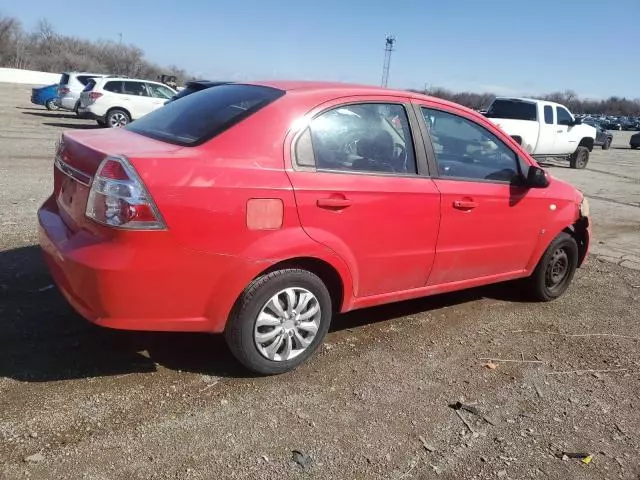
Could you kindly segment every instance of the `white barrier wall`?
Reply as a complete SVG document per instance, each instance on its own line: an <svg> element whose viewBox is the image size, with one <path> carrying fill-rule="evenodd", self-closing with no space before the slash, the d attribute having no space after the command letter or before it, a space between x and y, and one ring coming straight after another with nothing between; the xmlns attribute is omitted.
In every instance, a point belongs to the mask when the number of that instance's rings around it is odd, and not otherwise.
<svg viewBox="0 0 640 480"><path fill-rule="evenodd" d="M62 74L58 73L53 73L6 68L0 68L0 82L11 83L37 85L48 85L58 83Z"/></svg>

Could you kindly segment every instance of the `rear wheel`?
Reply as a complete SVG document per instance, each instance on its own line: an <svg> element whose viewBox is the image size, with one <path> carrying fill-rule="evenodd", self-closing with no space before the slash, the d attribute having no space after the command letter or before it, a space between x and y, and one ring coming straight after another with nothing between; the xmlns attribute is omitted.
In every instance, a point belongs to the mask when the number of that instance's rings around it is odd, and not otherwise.
<svg viewBox="0 0 640 480"><path fill-rule="evenodd" d="M589 158L589 150L585 147L580 146L576 150L570 157L570 164L571 168L578 169L584 169L587 165Z"/></svg>
<svg viewBox="0 0 640 480"><path fill-rule="evenodd" d="M568 288L573 278L578 262L578 249L577 244L574 238L566 232L563 232L554 239L545 252L528 281L529 290L531 295L535 300L542 301L548 301L553 300L561 296Z"/></svg>
<svg viewBox="0 0 640 480"><path fill-rule="evenodd" d="M109 111L106 117L106 125L111 128L122 127L128 124L131 120L129 115L126 111L119 109L114 109Z"/></svg>
<svg viewBox="0 0 640 480"><path fill-rule="evenodd" d="M246 367L255 372L266 375L278 374L292 370L309 358L322 342L329 328L332 315L332 301L327 288L320 278L308 271L299 269L287 269L266 274L254 280L244 292L235 307L228 321L225 331L225 337L232 354Z"/></svg>
<svg viewBox="0 0 640 480"><path fill-rule="evenodd" d="M607 150L610 148L612 141L612 139L608 138L606 138L604 144L603 143L602 148L603 150Z"/></svg>
<svg viewBox="0 0 640 480"><path fill-rule="evenodd" d="M58 110L59 107L58 106L56 103L55 99L49 99L45 104L46 108L51 111L54 110Z"/></svg>

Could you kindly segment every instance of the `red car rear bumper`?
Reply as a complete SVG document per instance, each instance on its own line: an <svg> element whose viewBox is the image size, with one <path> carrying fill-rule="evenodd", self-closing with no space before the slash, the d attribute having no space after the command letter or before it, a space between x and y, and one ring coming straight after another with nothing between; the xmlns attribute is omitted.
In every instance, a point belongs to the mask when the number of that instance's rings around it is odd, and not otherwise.
<svg viewBox="0 0 640 480"><path fill-rule="evenodd" d="M170 236L168 232L132 232L125 241L101 239L86 231L73 232L67 228L59 214L54 200L50 199L39 209L39 239L46 261L56 284L75 310L88 320L101 326L118 329L135 330L223 332L231 308L242 291L263 269L269 267L268 263L246 261L233 256L212 254L185 249L169 239L158 241L160 235ZM146 240L148 235L156 235L152 244Z"/></svg>

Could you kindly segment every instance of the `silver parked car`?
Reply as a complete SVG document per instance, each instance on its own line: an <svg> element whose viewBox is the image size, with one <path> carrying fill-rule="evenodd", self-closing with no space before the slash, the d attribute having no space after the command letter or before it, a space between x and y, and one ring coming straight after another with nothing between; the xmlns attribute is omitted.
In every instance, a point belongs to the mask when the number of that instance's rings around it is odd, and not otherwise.
<svg viewBox="0 0 640 480"><path fill-rule="evenodd" d="M59 107L68 110L76 112L76 114L80 103L80 95L90 79L106 77L106 74L99 74L83 72L64 72L61 76L58 89L58 94L56 102Z"/></svg>

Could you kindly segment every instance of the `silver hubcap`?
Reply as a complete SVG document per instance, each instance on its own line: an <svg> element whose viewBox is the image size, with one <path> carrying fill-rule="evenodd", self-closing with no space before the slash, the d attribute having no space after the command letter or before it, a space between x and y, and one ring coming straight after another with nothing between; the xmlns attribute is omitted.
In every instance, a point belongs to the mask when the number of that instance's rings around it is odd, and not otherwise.
<svg viewBox="0 0 640 480"><path fill-rule="evenodd" d="M271 297L262 308L255 323L254 332L254 341L260 353L269 360L278 361L286 361L294 358L306 350L313 341L320 325L322 311L318 300L312 293L305 289L296 287L283 290Z"/></svg>
<svg viewBox="0 0 640 480"><path fill-rule="evenodd" d="M128 122L127 117L122 113L118 113L120 112L110 115L109 122L109 124L113 127L118 127L125 126Z"/></svg>

